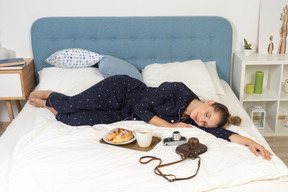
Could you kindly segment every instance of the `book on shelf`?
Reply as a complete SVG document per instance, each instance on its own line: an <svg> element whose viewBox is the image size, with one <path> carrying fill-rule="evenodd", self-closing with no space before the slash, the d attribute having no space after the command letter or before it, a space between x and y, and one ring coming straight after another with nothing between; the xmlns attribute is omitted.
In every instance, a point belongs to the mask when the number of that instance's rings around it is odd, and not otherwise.
<svg viewBox="0 0 288 192"><path fill-rule="evenodd" d="M12 58L10 59L4 59L0 60L0 67L11 66L16 65L25 64L25 60L22 58Z"/></svg>
<svg viewBox="0 0 288 192"><path fill-rule="evenodd" d="M11 65L7 66L2 66L4 67L0 66L0 70L19 70L23 69L26 65L26 63L22 63L22 64Z"/></svg>

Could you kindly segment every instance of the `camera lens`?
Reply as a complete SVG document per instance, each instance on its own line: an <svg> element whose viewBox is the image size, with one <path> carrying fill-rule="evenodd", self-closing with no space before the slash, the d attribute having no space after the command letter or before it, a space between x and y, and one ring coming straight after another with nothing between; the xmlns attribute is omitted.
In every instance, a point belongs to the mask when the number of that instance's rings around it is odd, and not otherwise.
<svg viewBox="0 0 288 192"><path fill-rule="evenodd" d="M180 135L179 131L174 131L172 136L174 140L175 141L179 141L181 139L181 135Z"/></svg>

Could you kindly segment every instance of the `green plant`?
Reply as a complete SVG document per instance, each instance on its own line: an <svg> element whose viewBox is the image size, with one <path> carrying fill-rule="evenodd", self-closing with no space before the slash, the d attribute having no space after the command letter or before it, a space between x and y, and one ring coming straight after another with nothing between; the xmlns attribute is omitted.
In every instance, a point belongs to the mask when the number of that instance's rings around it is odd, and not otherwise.
<svg viewBox="0 0 288 192"><path fill-rule="evenodd" d="M248 42L244 37L244 49L249 49L250 50L252 45L248 43Z"/></svg>

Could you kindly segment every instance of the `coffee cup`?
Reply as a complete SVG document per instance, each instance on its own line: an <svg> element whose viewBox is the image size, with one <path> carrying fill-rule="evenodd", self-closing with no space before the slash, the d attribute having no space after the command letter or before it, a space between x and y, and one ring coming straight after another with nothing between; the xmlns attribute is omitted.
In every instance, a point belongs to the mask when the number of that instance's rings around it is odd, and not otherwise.
<svg viewBox="0 0 288 192"><path fill-rule="evenodd" d="M136 136L137 144L141 147L149 147L151 145L152 137L152 129L148 128L144 127L146 128L142 127L144 128L136 128L134 131L134 135Z"/></svg>

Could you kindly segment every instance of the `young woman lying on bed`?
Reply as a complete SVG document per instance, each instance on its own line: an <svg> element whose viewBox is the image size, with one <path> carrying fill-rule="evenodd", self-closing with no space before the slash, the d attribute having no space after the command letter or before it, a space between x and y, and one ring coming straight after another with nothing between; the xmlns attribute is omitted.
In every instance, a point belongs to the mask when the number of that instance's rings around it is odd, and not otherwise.
<svg viewBox="0 0 288 192"><path fill-rule="evenodd" d="M55 115L57 120L69 125L76 126L85 125L106 124L124 120L141 120L157 126L166 127L192 127L191 124L220 138L240 144L248 146L253 153L257 156L259 151L262 154L263 158L269 160L272 158L272 153L267 150L261 145L250 139L239 135L231 131L224 129L231 124L240 126L241 120L238 116L231 116L226 106L222 104L209 100L204 102L200 101L199 97L190 90L185 84L178 82L168 82L162 83L158 88L147 87L143 82L125 75L116 75L107 78L94 85L81 93L73 96L69 96L49 90L39 91L32 92L29 98L29 103L36 107L43 107L48 109Z"/></svg>

